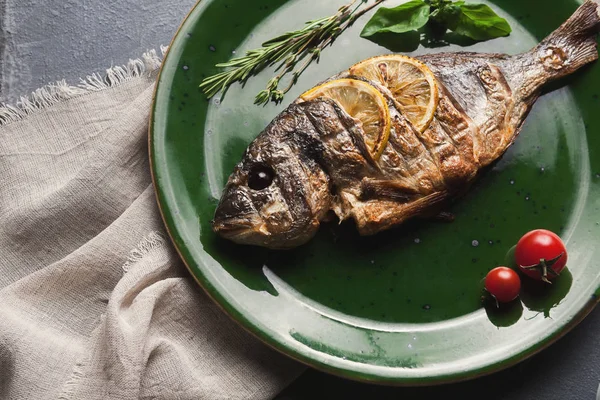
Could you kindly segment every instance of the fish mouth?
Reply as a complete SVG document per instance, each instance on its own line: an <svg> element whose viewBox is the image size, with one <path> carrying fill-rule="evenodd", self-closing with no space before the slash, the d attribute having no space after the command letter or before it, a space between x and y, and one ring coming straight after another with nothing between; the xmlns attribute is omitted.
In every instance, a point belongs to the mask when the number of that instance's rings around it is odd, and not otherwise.
<svg viewBox="0 0 600 400"><path fill-rule="evenodd" d="M246 216L244 217L239 217L223 219L216 219L212 221L212 227L214 232L223 237L228 239L235 240L235 239L240 240L251 235L262 234L263 236L269 234L263 221L261 221L257 216Z"/></svg>

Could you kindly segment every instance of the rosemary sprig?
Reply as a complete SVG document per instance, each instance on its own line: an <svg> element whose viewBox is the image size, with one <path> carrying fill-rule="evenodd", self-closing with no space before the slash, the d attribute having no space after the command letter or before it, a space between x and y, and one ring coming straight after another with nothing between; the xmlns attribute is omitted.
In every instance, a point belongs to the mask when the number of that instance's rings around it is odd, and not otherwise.
<svg viewBox="0 0 600 400"><path fill-rule="evenodd" d="M277 75L268 81L266 88L255 97L255 104L263 105L271 101L278 103L282 101L284 96L297 81L298 77L305 71L312 62L319 60L321 52L330 45L349 27L359 18L386 0L376 0L373 4L366 6L367 0L360 0L359 4L355 6L358 0L354 0L349 4L341 7L335 15L307 22L302 29L285 33L278 37L263 43L261 48L250 50L243 56L235 58L225 63L220 63L215 66L226 70L203 79L200 87L209 99L219 93L223 96L230 86L236 82L245 83L251 76L255 75L264 69L279 63L276 69ZM280 82L286 74L291 74L290 83L283 88L279 88ZM296 68L301 61L304 62Z"/></svg>

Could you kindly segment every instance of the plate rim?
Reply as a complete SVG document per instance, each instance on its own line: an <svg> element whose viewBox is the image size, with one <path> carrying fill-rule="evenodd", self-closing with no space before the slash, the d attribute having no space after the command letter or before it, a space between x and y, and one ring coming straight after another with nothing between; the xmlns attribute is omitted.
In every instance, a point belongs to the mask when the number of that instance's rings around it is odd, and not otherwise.
<svg viewBox="0 0 600 400"><path fill-rule="evenodd" d="M509 368L532 357L551 346L563 337L586 318L600 302L600 296L592 296L572 317L566 324L551 333L543 343L537 343L523 349L511 357L475 370L464 372L456 372L446 375L410 378L404 377L384 377L372 373L351 369L333 366L305 355L268 335L265 331L245 317L232 306L215 290L210 288L209 284L202 282L197 273L190 265L179 246L166 216L155 172L156 168L154 146L154 122L157 105L157 95L160 88L161 80L170 53L173 46L179 39L183 28L190 19L198 7L207 0L196 0L196 2L185 16L175 32L164 55L156 78L148 122L148 152L149 166L153 190L158 210L166 232L170 241L187 270L197 284L210 299L229 319L273 350L308 367L343 378L360 382L385 386L412 387L442 385L467 381L490 375ZM240 317L234 316L236 312ZM219 296L223 302L219 301Z"/></svg>

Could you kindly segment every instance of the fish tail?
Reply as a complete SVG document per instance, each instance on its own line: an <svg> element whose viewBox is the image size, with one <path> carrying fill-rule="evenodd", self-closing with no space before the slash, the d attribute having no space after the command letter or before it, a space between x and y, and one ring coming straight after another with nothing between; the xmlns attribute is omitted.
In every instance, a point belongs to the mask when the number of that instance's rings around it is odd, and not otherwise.
<svg viewBox="0 0 600 400"><path fill-rule="evenodd" d="M592 0L588 0L580 6L570 18L540 43L536 48L532 50L543 64L544 68L555 79L569 74L589 63L598 59L598 54L596 37L600 29L600 11L598 3Z"/></svg>

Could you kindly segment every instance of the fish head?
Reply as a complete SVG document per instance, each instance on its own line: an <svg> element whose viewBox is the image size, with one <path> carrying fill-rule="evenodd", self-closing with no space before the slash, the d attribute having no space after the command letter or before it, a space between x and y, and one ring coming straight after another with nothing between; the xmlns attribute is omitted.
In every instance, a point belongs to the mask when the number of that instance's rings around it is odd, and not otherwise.
<svg viewBox="0 0 600 400"><path fill-rule="evenodd" d="M212 224L213 230L220 236L240 244L253 245L277 249L292 248L305 243L312 238L318 229L320 220L329 209L330 199L328 177L312 160L299 153L293 142L277 135L264 131L246 150L241 162L237 165L228 180L216 210Z"/></svg>

